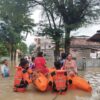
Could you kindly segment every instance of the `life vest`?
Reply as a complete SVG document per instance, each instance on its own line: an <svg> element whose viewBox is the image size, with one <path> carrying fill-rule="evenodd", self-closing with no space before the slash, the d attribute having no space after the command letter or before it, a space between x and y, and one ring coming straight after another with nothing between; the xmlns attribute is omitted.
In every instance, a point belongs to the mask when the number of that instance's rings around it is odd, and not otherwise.
<svg viewBox="0 0 100 100"><path fill-rule="evenodd" d="M50 71L48 72L51 73L55 71L56 71L55 67L52 67L47 69Z"/></svg>
<svg viewBox="0 0 100 100"><path fill-rule="evenodd" d="M14 79L14 91L19 92L23 92L27 89L26 88L24 85L25 82L27 82L27 84L31 83L32 82L30 78L29 79L29 74L30 70L28 73L28 70L26 71L21 67L20 66L15 68L17 69L16 72ZM22 85L24 86L21 86Z"/></svg>
<svg viewBox="0 0 100 100"><path fill-rule="evenodd" d="M53 82L53 76L52 78L51 73L55 72L57 70L53 67L49 68L48 69L50 74L49 74L47 78L48 78L49 84L49 86L51 86Z"/></svg>
<svg viewBox="0 0 100 100"><path fill-rule="evenodd" d="M53 79L53 83L52 88L53 86L53 91L58 92L62 92L67 91L67 86L68 88L67 83L67 75L66 71L62 70L56 70L56 71L51 74L51 75Z"/></svg>

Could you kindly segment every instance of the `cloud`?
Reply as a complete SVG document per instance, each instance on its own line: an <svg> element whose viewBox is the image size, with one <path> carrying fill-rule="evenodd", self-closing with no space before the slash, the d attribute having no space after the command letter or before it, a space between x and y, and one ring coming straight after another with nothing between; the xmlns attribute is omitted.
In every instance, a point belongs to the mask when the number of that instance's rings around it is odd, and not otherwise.
<svg viewBox="0 0 100 100"><path fill-rule="evenodd" d="M100 30L100 25L99 24L97 25L89 25L86 27L79 28L78 30L74 31L71 32L71 35L76 36L84 35L89 36L95 35L94 34L98 31L96 30Z"/></svg>
<svg viewBox="0 0 100 100"><path fill-rule="evenodd" d="M90 36L94 35L97 31L98 30L100 30L100 24L95 25L97 24L93 25L92 23L91 25L87 25L85 28L85 26L80 28L75 31L73 31L71 32L71 36L78 36L83 35ZM42 17L41 16L41 6L40 8L36 8L38 9L34 11L33 12L31 16L31 18L33 18L35 23L39 23L39 21L40 21ZM29 34L25 42L28 46L33 43L34 43L34 39L35 37L36 36L32 35ZM38 29L36 28L35 28L36 30Z"/></svg>

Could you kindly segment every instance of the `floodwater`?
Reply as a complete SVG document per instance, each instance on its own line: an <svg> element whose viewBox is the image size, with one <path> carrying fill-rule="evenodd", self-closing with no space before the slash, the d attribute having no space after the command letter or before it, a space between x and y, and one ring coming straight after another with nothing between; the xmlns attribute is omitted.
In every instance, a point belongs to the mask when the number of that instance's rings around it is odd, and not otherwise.
<svg viewBox="0 0 100 100"><path fill-rule="evenodd" d="M87 69L84 71L80 71L79 74L81 76L88 80L92 86L93 90L92 93L88 93L80 90L68 90L65 95L57 95L57 97L55 93L54 95L53 93L49 91L50 92L46 92L42 93L40 92L34 88L32 87L34 86L30 85L25 93L21 93L13 92L13 73L10 78L7 78L3 79L0 75L0 100L100 100L100 68L89 68L91 69Z"/></svg>

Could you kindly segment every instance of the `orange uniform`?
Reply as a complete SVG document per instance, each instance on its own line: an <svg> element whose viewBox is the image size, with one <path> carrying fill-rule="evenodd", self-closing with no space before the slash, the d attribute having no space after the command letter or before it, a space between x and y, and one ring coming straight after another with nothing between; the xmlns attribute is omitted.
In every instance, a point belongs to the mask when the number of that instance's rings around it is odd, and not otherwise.
<svg viewBox="0 0 100 100"><path fill-rule="evenodd" d="M62 93L62 92L66 91L68 86L67 85L67 75L66 71L62 70L56 70L55 72L51 73L52 78L51 76L52 80L51 82L53 83L52 86L54 92L58 92Z"/></svg>
<svg viewBox="0 0 100 100"><path fill-rule="evenodd" d="M16 73L14 79L14 91L19 92L24 92L26 89L27 85L31 83L32 81L30 77L30 73L31 73L33 72L29 70L31 69L26 70L19 66L20 67L16 67L17 71L16 69Z"/></svg>

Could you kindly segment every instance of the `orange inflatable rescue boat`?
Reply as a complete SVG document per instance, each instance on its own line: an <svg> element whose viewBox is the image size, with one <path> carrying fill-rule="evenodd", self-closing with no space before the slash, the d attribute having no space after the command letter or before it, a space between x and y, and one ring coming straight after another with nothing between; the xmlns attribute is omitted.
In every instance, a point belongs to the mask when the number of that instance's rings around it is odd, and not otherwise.
<svg viewBox="0 0 100 100"><path fill-rule="evenodd" d="M68 89L79 89L87 92L91 92L92 90L92 88L88 81L83 78L79 76L75 75L76 76L66 76L67 78L66 77L68 84ZM52 76L50 76L48 80L50 81L48 82L52 82L53 84L54 80ZM52 67L50 70L49 68L50 72L50 73L55 71L54 70ZM57 71L56 69L55 72ZM59 77L60 77L60 76L59 75Z"/></svg>
<svg viewBox="0 0 100 100"><path fill-rule="evenodd" d="M51 67L53 68L48 68L50 74L51 73L56 71L55 67Z"/></svg>
<svg viewBox="0 0 100 100"><path fill-rule="evenodd" d="M46 91L46 90L48 86L48 79L41 73L39 72L33 75L33 85L35 85L35 86L38 90L42 92ZM35 78L35 79L34 80L34 78Z"/></svg>
<svg viewBox="0 0 100 100"><path fill-rule="evenodd" d="M68 84L68 89L78 89L83 90L87 92L91 92L92 90L92 88L88 81L87 81L84 79L76 75L72 77L68 77L69 85Z"/></svg>

